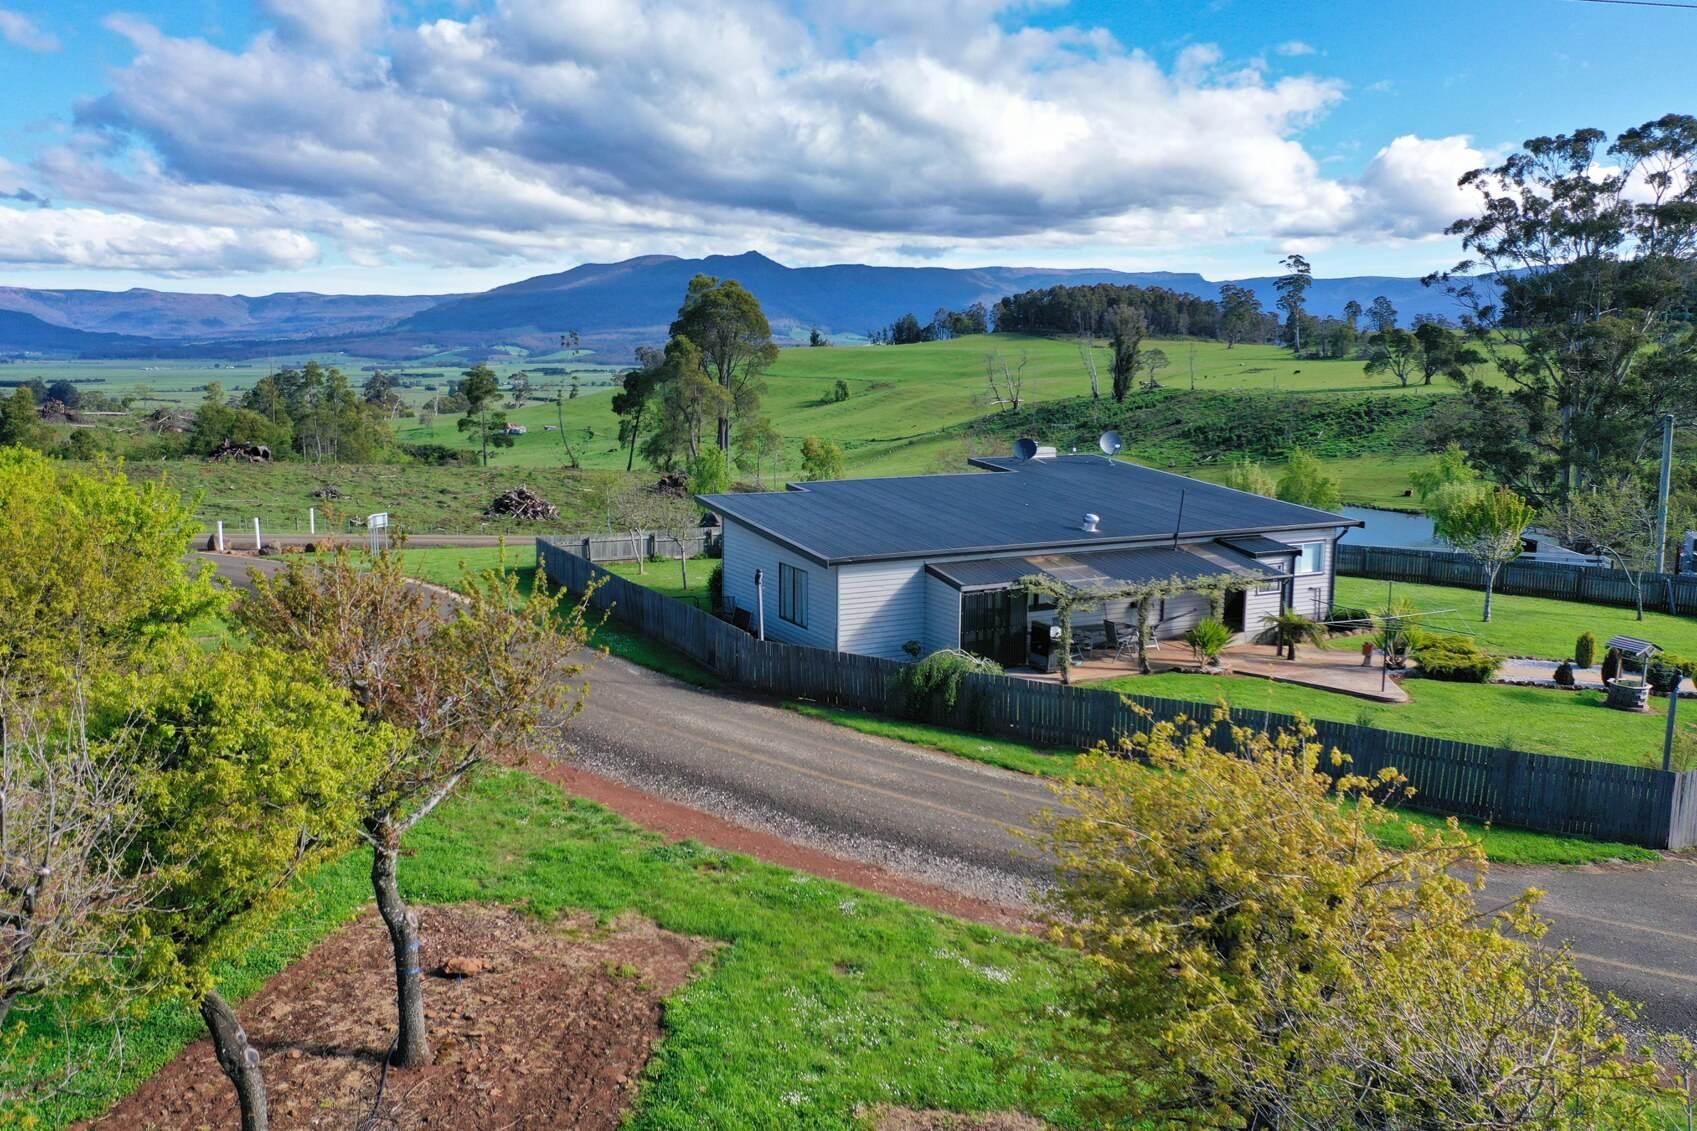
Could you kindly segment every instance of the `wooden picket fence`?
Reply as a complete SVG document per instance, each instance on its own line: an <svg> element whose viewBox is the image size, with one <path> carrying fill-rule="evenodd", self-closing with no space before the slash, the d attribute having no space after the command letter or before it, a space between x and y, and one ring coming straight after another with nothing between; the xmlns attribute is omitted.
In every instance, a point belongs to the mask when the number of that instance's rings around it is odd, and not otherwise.
<svg viewBox="0 0 1697 1131"><path fill-rule="evenodd" d="M1494 589L1499 594L1532 596L1631 608L1637 607L1637 596L1625 571L1605 567L1525 560L1510 562L1500 571ZM1337 545L1336 573L1383 580L1484 589L1484 569L1466 556L1455 552L1355 545L1344 541ZM1697 614L1697 574L1645 573L1642 581L1644 608L1680 614Z"/></svg>
<svg viewBox="0 0 1697 1131"><path fill-rule="evenodd" d="M1394 766L1415 790L1409 808L1490 821L1501 825L1676 849L1697 845L1697 772L1674 772L1520 751L1335 722L1316 721L1317 741L1350 755L1350 771L1370 775ZM889 714L905 711L904 662L760 640L711 614L621 578L583 558L563 539L537 538L538 569L554 584L580 594L595 586L590 603L644 633L663 640L726 681L763 694ZM1059 748L1086 749L1181 718L1209 718L1212 705L987 675L967 676L953 711L932 721L997 737ZM1298 726L1295 716L1234 708L1233 725L1274 732ZM1214 744L1230 752L1234 743L1227 728L1215 728Z"/></svg>

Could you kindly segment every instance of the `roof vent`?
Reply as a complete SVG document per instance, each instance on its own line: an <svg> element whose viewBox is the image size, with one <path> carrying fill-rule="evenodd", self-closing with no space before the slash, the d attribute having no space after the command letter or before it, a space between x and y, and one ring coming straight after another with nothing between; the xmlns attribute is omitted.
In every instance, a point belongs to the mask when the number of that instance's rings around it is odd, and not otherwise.
<svg viewBox="0 0 1697 1131"><path fill-rule="evenodd" d="M1085 513L1082 517L1082 530L1086 532L1099 532L1099 528L1100 516L1094 513Z"/></svg>

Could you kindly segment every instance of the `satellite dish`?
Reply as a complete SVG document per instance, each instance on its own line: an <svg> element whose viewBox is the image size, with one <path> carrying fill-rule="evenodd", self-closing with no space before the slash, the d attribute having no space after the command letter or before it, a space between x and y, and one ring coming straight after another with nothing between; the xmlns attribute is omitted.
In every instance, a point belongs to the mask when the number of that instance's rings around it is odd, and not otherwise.
<svg viewBox="0 0 1697 1131"><path fill-rule="evenodd" d="M1015 442L1014 451L1017 458L1024 460L1031 460L1037 456L1039 449L1038 443L1034 438L1022 437Z"/></svg>
<svg viewBox="0 0 1697 1131"><path fill-rule="evenodd" d="M1098 445L1105 454L1111 457L1119 453L1123 447L1123 441L1119 431L1110 430L1103 433L1099 438Z"/></svg>

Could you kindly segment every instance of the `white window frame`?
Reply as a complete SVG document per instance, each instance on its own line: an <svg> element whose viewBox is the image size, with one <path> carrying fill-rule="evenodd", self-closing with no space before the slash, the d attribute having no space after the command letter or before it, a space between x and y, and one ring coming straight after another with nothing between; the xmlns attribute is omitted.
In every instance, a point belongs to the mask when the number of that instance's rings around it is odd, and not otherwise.
<svg viewBox="0 0 1697 1131"><path fill-rule="evenodd" d="M806 571L787 563L779 562L779 618L800 628L806 628L808 623L808 575Z"/></svg>
<svg viewBox="0 0 1697 1131"><path fill-rule="evenodd" d="M1326 543L1322 541L1295 543L1298 554L1294 563L1293 574L1299 576L1311 576L1317 574L1323 574L1325 570L1326 554L1325 549ZM1317 560L1316 568L1310 569L1305 568L1305 560L1311 548L1314 552Z"/></svg>

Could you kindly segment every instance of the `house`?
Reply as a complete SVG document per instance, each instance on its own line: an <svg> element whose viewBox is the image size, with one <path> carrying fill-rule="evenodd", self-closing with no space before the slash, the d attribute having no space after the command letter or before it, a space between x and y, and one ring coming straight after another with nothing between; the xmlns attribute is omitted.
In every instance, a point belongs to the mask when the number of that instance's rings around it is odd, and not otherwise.
<svg viewBox="0 0 1697 1131"><path fill-rule="evenodd" d="M504 434L511 436L525 435L528 431L527 426L521 424L507 423L503 430Z"/></svg>
<svg viewBox="0 0 1697 1131"><path fill-rule="evenodd" d="M1044 573L1080 586L1233 576L1243 583L1225 602L1225 621L1237 632L1259 632L1265 617L1288 607L1321 619L1332 606L1334 543L1358 520L1100 456L1055 456L1040 448L1041 456L973 459L978 472L792 484L786 491L705 495L698 500L723 521L724 599L773 640L898 659L912 640L924 652L960 647L1010 665L1024 663L1055 617L1054 607L1027 595L1019 579ZM1147 615L1157 637L1177 637L1209 613L1208 596L1189 591L1162 599ZM1097 621L1124 621L1132 614L1123 600L1090 613Z"/></svg>

